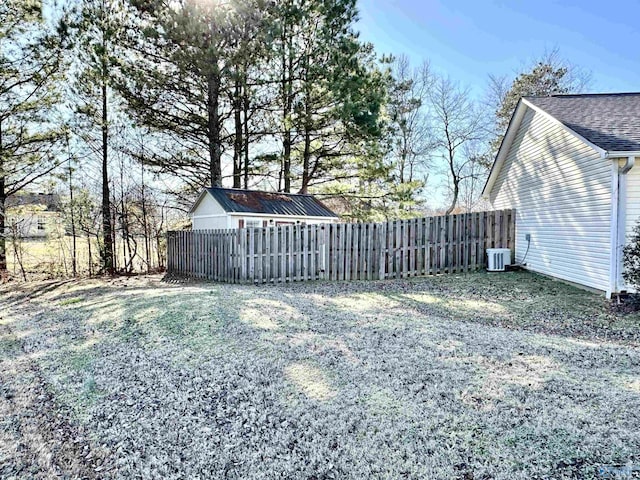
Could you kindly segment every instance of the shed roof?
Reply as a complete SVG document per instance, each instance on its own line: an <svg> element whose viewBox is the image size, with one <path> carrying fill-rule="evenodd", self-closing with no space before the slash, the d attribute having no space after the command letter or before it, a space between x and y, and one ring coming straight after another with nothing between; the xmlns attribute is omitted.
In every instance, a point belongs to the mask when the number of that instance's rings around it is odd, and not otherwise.
<svg viewBox="0 0 640 480"><path fill-rule="evenodd" d="M337 215L329 209L319 200L312 195L306 194L295 194L276 192L271 192L213 187L205 190L192 209L190 213L194 211L203 195L208 192L221 206L227 213L248 213L314 217L337 217Z"/></svg>
<svg viewBox="0 0 640 480"><path fill-rule="evenodd" d="M603 150L621 152L640 151L640 93L613 93L609 94L591 94L557 95L542 97L524 97L531 103L555 118L563 124Z"/></svg>

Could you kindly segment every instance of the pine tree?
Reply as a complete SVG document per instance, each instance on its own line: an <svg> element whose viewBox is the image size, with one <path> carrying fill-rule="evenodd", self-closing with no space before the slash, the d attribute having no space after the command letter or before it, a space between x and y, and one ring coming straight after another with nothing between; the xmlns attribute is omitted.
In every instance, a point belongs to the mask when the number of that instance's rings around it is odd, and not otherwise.
<svg viewBox="0 0 640 480"><path fill-rule="evenodd" d="M57 167L56 151L63 136L63 129L57 120L56 111L60 96L58 85L60 78L61 53L66 35L65 24L61 22L55 30L43 20L40 1L30 0L5 0L0 5L0 276L5 275L7 269L5 227L5 204L7 197L14 195L38 181Z"/></svg>
<svg viewBox="0 0 640 480"><path fill-rule="evenodd" d="M558 50L555 49L545 54L528 69L519 73L513 81L509 82L506 77L490 76L489 95L489 106L495 113L495 132L492 144L493 150L497 152L510 120L520 99L527 96L547 96L552 95L584 92L589 87L591 80L590 74L569 62L561 58Z"/></svg>
<svg viewBox="0 0 640 480"><path fill-rule="evenodd" d="M102 271L109 274L115 273L113 224L112 223L109 167L110 145L110 127L112 123L113 84L121 53L118 47L122 35L127 13L123 0L81 0L74 15L75 39L74 57L76 61L74 71L77 81L73 84L77 118L81 126L83 139L91 146L100 158L102 230L101 255Z"/></svg>
<svg viewBox="0 0 640 480"><path fill-rule="evenodd" d="M222 182L222 166L223 146L233 138L226 134L225 123L232 114L231 102L246 98L246 76L242 73L248 69L246 58L251 58L249 51L254 42L248 42L246 37L256 30L246 26L250 22L260 22L262 7L259 1L234 4L223 4L185 0L170 5L160 0L132 0L133 4L139 14L139 20L130 38L131 51L124 65L124 74L119 88L135 121L165 135L172 147L151 157L150 163L183 179L194 189L206 185L220 186ZM241 101L235 105L237 113L246 107L246 102ZM235 175L239 175L238 158ZM238 157L242 147L236 146Z"/></svg>
<svg viewBox="0 0 640 480"><path fill-rule="evenodd" d="M335 177L336 170L342 170L346 161L364 153L367 143L381 134L379 116L385 93L382 77L374 66L372 46L361 43L353 28L357 15L355 0L326 0L315 2L288 0L279 3L273 24L276 55L270 75L278 86L275 102L280 112L278 135L282 146L281 189L287 193L293 189L293 181L297 179L300 192L306 193L313 184L325 183Z"/></svg>

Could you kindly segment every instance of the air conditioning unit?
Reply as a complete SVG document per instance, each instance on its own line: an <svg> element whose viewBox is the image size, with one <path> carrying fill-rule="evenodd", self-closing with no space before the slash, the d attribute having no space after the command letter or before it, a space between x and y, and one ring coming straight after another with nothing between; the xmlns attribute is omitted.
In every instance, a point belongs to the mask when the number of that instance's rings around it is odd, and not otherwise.
<svg viewBox="0 0 640 480"><path fill-rule="evenodd" d="M487 271L492 272L496 272L505 271L505 266L511 265L511 250L507 248L487 248L488 264Z"/></svg>

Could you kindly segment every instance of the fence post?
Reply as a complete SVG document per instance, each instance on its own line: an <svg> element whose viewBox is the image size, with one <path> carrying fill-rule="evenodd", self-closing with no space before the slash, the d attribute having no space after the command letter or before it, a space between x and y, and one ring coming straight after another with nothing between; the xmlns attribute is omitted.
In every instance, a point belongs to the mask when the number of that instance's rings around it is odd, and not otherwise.
<svg viewBox="0 0 640 480"><path fill-rule="evenodd" d="M385 269L386 265L386 256L385 252L386 246L386 223L379 223L377 230L378 234L376 240L378 247L378 255L379 259L378 272L378 278L383 281L386 277Z"/></svg>
<svg viewBox="0 0 640 480"><path fill-rule="evenodd" d="M231 230L185 231L170 231L166 233L166 266L169 274L228 282L252 281L256 283L284 281L382 279L476 270L486 265L485 249L495 247L514 249L516 210L510 210L480 212L406 220L399 220L376 224L331 224L250 228Z"/></svg>

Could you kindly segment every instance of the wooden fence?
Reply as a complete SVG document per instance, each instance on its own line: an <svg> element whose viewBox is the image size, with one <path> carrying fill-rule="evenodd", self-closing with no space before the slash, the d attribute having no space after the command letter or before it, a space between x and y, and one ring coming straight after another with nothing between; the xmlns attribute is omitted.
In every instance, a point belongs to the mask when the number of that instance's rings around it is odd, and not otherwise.
<svg viewBox="0 0 640 480"><path fill-rule="evenodd" d="M473 271L486 266L485 248L514 248L515 218L513 209L504 211L479 212L376 223L297 225L230 230L174 231L168 233L167 246L167 266L168 274L233 283L251 283L305 281L321 279L330 280L359 280L412 277L435 274Z"/></svg>

